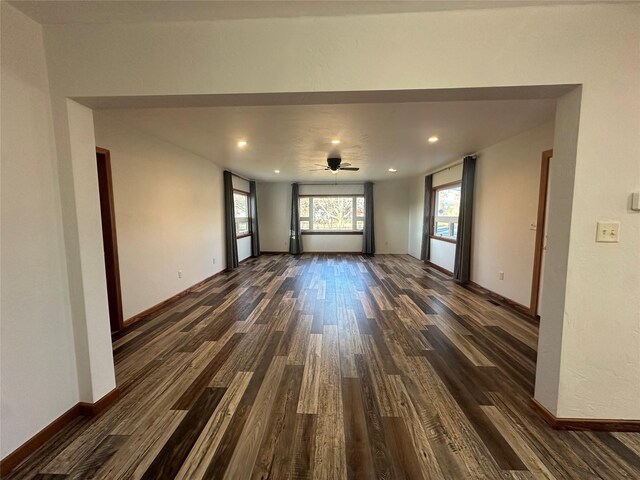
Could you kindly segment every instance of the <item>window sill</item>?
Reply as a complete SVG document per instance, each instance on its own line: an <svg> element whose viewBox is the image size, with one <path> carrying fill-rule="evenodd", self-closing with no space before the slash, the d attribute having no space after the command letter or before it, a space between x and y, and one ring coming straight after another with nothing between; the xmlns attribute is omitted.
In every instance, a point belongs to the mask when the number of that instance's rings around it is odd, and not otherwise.
<svg viewBox="0 0 640 480"><path fill-rule="evenodd" d="M244 238L249 237L253 234L252 233L248 233L243 235L238 235L236 236L236 240Z"/></svg>
<svg viewBox="0 0 640 480"><path fill-rule="evenodd" d="M430 238L433 239L442 241L455 244L457 243L457 240L455 239L444 237L434 235L430 235Z"/></svg>
<svg viewBox="0 0 640 480"><path fill-rule="evenodd" d="M361 231L310 231L306 230L308 231L302 231L301 234L304 235L361 235L364 233Z"/></svg>

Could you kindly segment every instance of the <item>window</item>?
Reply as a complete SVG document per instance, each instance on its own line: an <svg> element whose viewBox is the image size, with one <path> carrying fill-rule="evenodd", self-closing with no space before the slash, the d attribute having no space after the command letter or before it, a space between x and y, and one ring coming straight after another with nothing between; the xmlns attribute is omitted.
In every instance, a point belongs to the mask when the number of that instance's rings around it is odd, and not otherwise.
<svg viewBox="0 0 640 480"><path fill-rule="evenodd" d="M300 227L303 232L314 233L358 233L362 232L364 225L365 202L363 196L300 196Z"/></svg>
<svg viewBox="0 0 640 480"><path fill-rule="evenodd" d="M439 187L434 190L433 209L433 236L443 239L453 241L457 241L459 211L460 207L461 187L460 182Z"/></svg>
<svg viewBox="0 0 640 480"><path fill-rule="evenodd" d="M249 194L242 191L234 190L233 197L234 195L234 207L236 231L236 237L239 238L251 235L251 219L249 205Z"/></svg>

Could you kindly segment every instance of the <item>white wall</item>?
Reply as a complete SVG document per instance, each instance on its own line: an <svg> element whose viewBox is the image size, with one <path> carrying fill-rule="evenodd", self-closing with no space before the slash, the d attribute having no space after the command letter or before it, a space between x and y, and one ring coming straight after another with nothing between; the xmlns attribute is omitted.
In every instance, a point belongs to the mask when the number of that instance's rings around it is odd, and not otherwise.
<svg viewBox="0 0 640 480"><path fill-rule="evenodd" d="M537 223L541 153L553 147L554 122L551 121L479 152L476 167L473 216L471 280L488 289L529 308L530 302L536 231L529 226ZM504 280L499 279L499 271L504 271Z"/></svg>
<svg viewBox="0 0 640 480"><path fill-rule="evenodd" d="M252 236L247 236L237 240L238 252L238 260L239 262L251 257L252 253Z"/></svg>
<svg viewBox="0 0 640 480"><path fill-rule="evenodd" d="M245 192L249 192L250 190L250 186L249 181L245 180L245 179L235 175L233 175L232 178L232 184L234 189L236 189L241 190Z"/></svg>
<svg viewBox="0 0 640 480"><path fill-rule="evenodd" d="M589 4L411 14L156 24L46 26L45 35L57 144L69 134L63 120L61 101L65 97L335 91L485 87L520 85L581 84L577 108L558 109L555 125L574 122L580 128L568 138L554 137L554 151L560 147L564 154L554 157L556 168L575 174L575 187L567 196L559 186L550 185L550 205L572 229L569 237L562 228L548 238L550 247L559 246L558 275L545 271L545 286L563 294L561 299L544 294L542 321L564 331L561 344L541 344L541 349L562 349L559 375L548 375L549 368L538 372L537 383L545 391L555 382L558 394L539 398L555 415L591 418L640 418L640 332L637 328L640 297L640 215L629 210L629 194L640 189L640 142L636 139L640 123L640 61L638 56L640 8L637 4ZM602 218L621 221L621 242L612 246L594 243L595 222ZM75 247L100 256L98 248L81 243ZM83 282L74 269L69 280ZM70 245L66 256L75 253Z"/></svg>
<svg viewBox="0 0 640 480"><path fill-rule="evenodd" d="M223 269L225 265L224 248L224 223L222 170L211 162L178 147L113 120L107 114L96 112L94 118L97 145L110 150L124 319L127 319L165 300ZM182 270L182 278L178 278L177 271Z"/></svg>
<svg viewBox="0 0 640 480"><path fill-rule="evenodd" d="M374 217L376 248L376 253L406 254L408 238L408 180L391 180L374 183ZM291 208L291 184L283 182L258 182L258 205L260 224L260 234L261 250L268 252L288 252ZM362 235L322 235L304 234L303 239L304 252L354 252L358 253L362 251ZM302 184L300 188L300 195L327 194L347 194L362 195L364 191L363 184L311 185Z"/></svg>
<svg viewBox="0 0 640 480"><path fill-rule="evenodd" d="M462 176L463 167L461 163L450 167L438 172L433 175L432 184L434 189L439 186L455 182L459 182L461 180Z"/></svg>
<svg viewBox="0 0 640 480"><path fill-rule="evenodd" d="M0 6L1 26L1 159L1 222L0 359L1 420L0 458L4 457L79 401L73 331L69 303L61 213L47 73L40 26L3 2Z"/></svg>
<svg viewBox="0 0 640 480"><path fill-rule="evenodd" d="M407 254L409 227L409 189L410 181L406 178L397 180L379 181L374 184L374 216L376 253L383 254Z"/></svg>
<svg viewBox="0 0 640 480"><path fill-rule="evenodd" d="M449 272L453 272L455 260L456 243L448 242L432 238L430 241L430 245L429 260L430 262L443 268Z"/></svg>
<svg viewBox="0 0 640 480"><path fill-rule="evenodd" d="M289 245L290 219L291 205L291 187L290 183L280 182L257 182L257 195L260 241L261 251L266 252L287 252Z"/></svg>

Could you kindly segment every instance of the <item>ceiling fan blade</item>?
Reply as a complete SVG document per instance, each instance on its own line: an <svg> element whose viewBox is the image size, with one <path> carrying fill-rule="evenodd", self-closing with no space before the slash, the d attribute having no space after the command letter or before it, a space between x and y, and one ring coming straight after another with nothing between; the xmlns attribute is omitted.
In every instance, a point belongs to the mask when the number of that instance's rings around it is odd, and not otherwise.
<svg viewBox="0 0 640 480"><path fill-rule="evenodd" d="M359 167L340 167L340 170L349 171L358 171L359 169Z"/></svg>
<svg viewBox="0 0 640 480"><path fill-rule="evenodd" d="M343 162L345 163L341 163L340 166L341 167L346 167L351 166L351 163L349 163Z"/></svg>
<svg viewBox="0 0 640 480"><path fill-rule="evenodd" d="M324 171L329 169L327 168L316 168L318 169L313 169L307 171Z"/></svg>
<svg viewBox="0 0 640 480"><path fill-rule="evenodd" d="M314 164L314 166L320 167L327 168L327 165L326 164L322 165L324 164Z"/></svg>

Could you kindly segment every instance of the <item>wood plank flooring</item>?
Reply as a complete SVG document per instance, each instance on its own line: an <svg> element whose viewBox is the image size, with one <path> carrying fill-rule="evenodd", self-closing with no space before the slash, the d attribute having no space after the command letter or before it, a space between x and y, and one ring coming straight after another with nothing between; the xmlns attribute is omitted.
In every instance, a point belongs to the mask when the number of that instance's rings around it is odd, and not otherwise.
<svg viewBox="0 0 640 480"><path fill-rule="evenodd" d="M145 320L113 343L120 400L96 419L77 419L14 471L7 479L148 479L257 478L292 479L314 478L411 479L605 479L640 478L640 434L554 431L529 407L534 385L537 337L537 324L455 284L435 270L408 256L310 255L266 255L245 263L233 273L221 275Z"/></svg>

